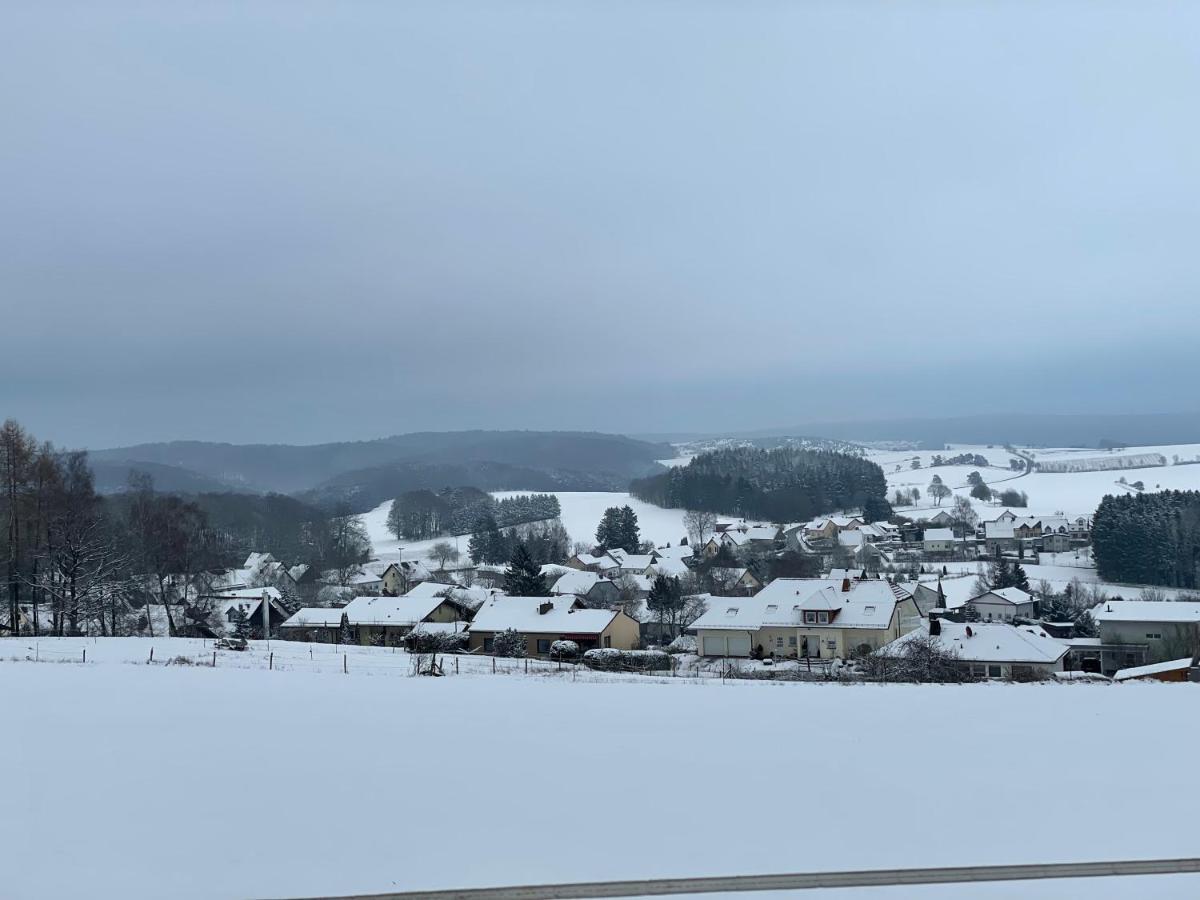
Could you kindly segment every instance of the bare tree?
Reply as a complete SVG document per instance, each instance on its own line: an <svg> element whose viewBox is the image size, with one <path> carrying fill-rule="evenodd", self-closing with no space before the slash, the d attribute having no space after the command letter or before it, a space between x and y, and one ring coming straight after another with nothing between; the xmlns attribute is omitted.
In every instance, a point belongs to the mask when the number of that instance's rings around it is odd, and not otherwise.
<svg viewBox="0 0 1200 900"><path fill-rule="evenodd" d="M438 541L429 548L429 554L430 558L438 560L438 569L444 570L447 562L457 562L460 557L460 552L453 544L448 541Z"/></svg>
<svg viewBox="0 0 1200 900"><path fill-rule="evenodd" d="M699 548L703 546L708 536L712 533L716 523L716 516L713 512L698 510L688 510L683 517L683 524L688 534L689 540L694 552L699 552Z"/></svg>

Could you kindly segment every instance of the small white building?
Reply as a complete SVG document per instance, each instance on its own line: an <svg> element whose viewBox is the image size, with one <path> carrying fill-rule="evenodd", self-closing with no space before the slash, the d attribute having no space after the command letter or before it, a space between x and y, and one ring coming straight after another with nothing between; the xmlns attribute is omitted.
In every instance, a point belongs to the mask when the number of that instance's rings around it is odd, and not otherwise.
<svg viewBox="0 0 1200 900"><path fill-rule="evenodd" d="M929 638L944 650L954 654L971 675L978 678L999 679L1034 677L1063 671L1068 645L1051 637L1043 630L1034 626L1017 626L1001 623L960 623L942 619L936 619L880 649L877 655L894 658L904 656L908 643Z"/></svg>
<svg viewBox="0 0 1200 900"><path fill-rule="evenodd" d="M952 530L948 528L933 528L925 530L923 540L923 548L926 553L948 553L953 552L957 545L957 541Z"/></svg>
<svg viewBox="0 0 1200 900"><path fill-rule="evenodd" d="M969 600L966 605L973 607L981 622L1011 622L1017 618L1034 618L1036 614L1036 599L1030 594L1016 587L1009 587L990 591Z"/></svg>

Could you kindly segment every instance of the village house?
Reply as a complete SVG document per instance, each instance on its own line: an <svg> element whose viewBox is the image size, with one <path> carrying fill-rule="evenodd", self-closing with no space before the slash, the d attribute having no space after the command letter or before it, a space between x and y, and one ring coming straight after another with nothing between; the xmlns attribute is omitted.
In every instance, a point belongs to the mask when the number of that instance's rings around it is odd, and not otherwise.
<svg viewBox="0 0 1200 900"><path fill-rule="evenodd" d="M855 516L828 516L815 518L804 526L804 535L807 541L822 542L832 542L840 531L856 529L865 524L862 518Z"/></svg>
<svg viewBox="0 0 1200 900"><path fill-rule="evenodd" d="M612 580L600 577L596 572L574 570L569 570L553 581L550 591L554 595L570 595L580 598L590 607L606 607L618 601L620 593L618 585Z"/></svg>
<svg viewBox="0 0 1200 900"><path fill-rule="evenodd" d="M465 622L469 611L452 598L438 594L430 596L408 594L398 597L374 596L355 597L343 610L357 642L364 645L397 645L400 639L420 623L442 623Z"/></svg>
<svg viewBox="0 0 1200 900"><path fill-rule="evenodd" d="M211 636L232 635L235 626L238 610L246 617L251 638L261 639L274 633L291 615L283 605L281 592L276 587L255 587L223 592L201 598L200 605L210 604L213 610L207 630L200 623L186 626L196 636ZM267 630L265 634L263 628L264 603L266 604ZM177 633L183 629L182 623L175 622Z"/></svg>
<svg viewBox="0 0 1200 900"><path fill-rule="evenodd" d="M762 589L762 581L747 567L714 567L709 570L708 574L714 589L722 594L730 596L750 596Z"/></svg>
<svg viewBox="0 0 1200 900"><path fill-rule="evenodd" d="M624 612L586 608L578 598L569 595L554 597L518 597L498 596L488 601L476 614L470 629L470 650L491 654L496 634L511 629L525 637L527 656L543 656L548 654L553 643L559 640L568 640L576 643L581 651L601 648L636 649L641 641L639 623Z"/></svg>
<svg viewBox="0 0 1200 900"><path fill-rule="evenodd" d="M921 614L927 616L932 609L957 610L978 594L975 585L978 578L974 575L952 575L944 578L927 576L928 580L907 583L900 585L911 594Z"/></svg>
<svg viewBox="0 0 1200 900"><path fill-rule="evenodd" d="M1012 622L1016 618L1032 619L1037 616L1037 602L1034 596L1016 587L1009 587L990 591L972 598L966 604L974 609L980 621Z"/></svg>
<svg viewBox="0 0 1200 900"><path fill-rule="evenodd" d="M298 610L279 627L279 635L284 640L323 643L339 643L341 619L343 612L342 608L312 607L305 607Z"/></svg>
<svg viewBox="0 0 1200 900"><path fill-rule="evenodd" d="M701 656L745 657L758 654L804 658L845 658L877 649L919 624L920 615L910 593L885 580L843 578L839 581L827 579L776 579L751 598L713 598L709 610L692 624Z"/></svg>
<svg viewBox="0 0 1200 900"><path fill-rule="evenodd" d="M380 572L377 592L385 596L399 596L405 594L416 584L431 580L434 576L425 565L416 560L390 563Z"/></svg>
<svg viewBox="0 0 1200 900"><path fill-rule="evenodd" d="M950 528L930 528L924 532L922 544L924 552L930 554L940 554L945 555L953 553L959 547L959 542Z"/></svg>
<svg viewBox="0 0 1200 900"><path fill-rule="evenodd" d="M1064 659L1068 651L1067 645L1051 637L1043 630L1035 626L1017 626L1001 623L962 623L934 618L926 624L880 649L877 655L887 658L902 657L913 642L929 638L942 649L955 655L965 670L975 677L990 679L1033 679L1064 671Z"/></svg>
<svg viewBox="0 0 1200 900"><path fill-rule="evenodd" d="M1194 651L1200 638L1200 603L1192 602L1168 601L1113 600L1101 603L1092 609L1091 614L1098 627L1101 639L1106 644L1140 645L1146 648L1145 659L1129 663L1126 667L1162 662L1179 658Z"/></svg>

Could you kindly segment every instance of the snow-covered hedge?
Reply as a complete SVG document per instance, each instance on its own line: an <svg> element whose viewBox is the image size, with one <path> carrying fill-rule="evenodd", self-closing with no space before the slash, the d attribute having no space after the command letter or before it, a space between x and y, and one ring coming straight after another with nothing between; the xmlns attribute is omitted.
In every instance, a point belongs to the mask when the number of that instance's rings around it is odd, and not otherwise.
<svg viewBox="0 0 1200 900"><path fill-rule="evenodd" d="M1166 466L1168 460L1161 454L1149 453L1114 456L1063 459L1040 462L1036 464L1039 471L1043 473L1075 473L1156 467Z"/></svg>
<svg viewBox="0 0 1200 900"><path fill-rule="evenodd" d="M441 653L451 653L465 651L468 643L468 636L466 632L451 633L434 631L427 631L417 628L401 637L401 644L408 652L416 654Z"/></svg>
<svg viewBox="0 0 1200 900"><path fill-rule="evenodd" d="M693 654L697 652L697 637L690 635L680 635L669 644L666 648L667 652L673 654L683 654L681 653Z"/></svg>
<svg viewBox="0 0 1200 900"><path fill-rule="evenodd" d="M574 660L579 656L580 648L576 642L568 640L555 640L550 647L550 658L560 660Z"/></svg>
<svg viewBox="0 0 1200 900"><path fill-rule="evenodd" d="M669 670L671 666L671 656L662 650L637 650L627 651L610 648L588 650L583 656L583 663L590 668L599 670L636 671Z"/></svg>

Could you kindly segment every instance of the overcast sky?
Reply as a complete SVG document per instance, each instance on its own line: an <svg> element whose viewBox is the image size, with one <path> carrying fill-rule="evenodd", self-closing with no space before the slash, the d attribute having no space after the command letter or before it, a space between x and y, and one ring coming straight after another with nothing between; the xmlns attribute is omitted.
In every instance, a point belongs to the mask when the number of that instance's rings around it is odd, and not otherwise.
<svg viewBox="0 0 1200 900"><path fill-rule="evenodd" d="M154 439L310 442L459 427L560 427L632 432L758 428L816 420L989 412L1167 411L1196 408L1194 362L1200 331L1200 3L1078 2L570 2L108 3L60 3L6 4L0 39L0 408L48 440L96 447Z"/></svg>

